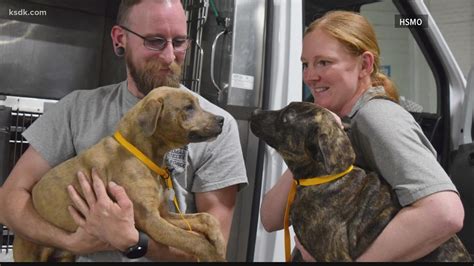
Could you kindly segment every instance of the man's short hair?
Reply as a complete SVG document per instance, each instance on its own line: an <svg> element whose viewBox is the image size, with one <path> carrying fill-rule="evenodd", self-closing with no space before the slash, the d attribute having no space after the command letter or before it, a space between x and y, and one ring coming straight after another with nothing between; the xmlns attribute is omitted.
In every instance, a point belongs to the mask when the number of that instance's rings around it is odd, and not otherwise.
<svg viewBox="0 0 474 266"><path fill-rule="evenodd" d="M128 26L128 18L130 11L133 6L137 5L143 1L141 0L121 0L118 11L117 16L117 24L120 25ZM174 0L157 0L155 1L162 3L171 2ZM181 3L181 0L177 2Z"/></svg>
<svg viewBox="0 0 474 266"><path fill-rule="evenodd" d="M128 20L128 16L132 7L140 3L142 1L140 0L122 0L119 6L118 12L117 15L117 24L120 25L127 25Z"/></svg>

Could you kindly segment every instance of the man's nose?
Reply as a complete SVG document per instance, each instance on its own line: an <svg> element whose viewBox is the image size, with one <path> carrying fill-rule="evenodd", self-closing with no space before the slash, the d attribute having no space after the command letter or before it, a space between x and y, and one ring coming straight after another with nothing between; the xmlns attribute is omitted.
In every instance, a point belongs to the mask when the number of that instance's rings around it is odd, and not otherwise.
<svg viewBox="0 0 474 266"><path fill-rule="evenodd" d="M164 64L169 65L174 62L176 58L173 46L171 42L167 42L166 47L165 45L164 49L159 52L159 57Z"/></svg>

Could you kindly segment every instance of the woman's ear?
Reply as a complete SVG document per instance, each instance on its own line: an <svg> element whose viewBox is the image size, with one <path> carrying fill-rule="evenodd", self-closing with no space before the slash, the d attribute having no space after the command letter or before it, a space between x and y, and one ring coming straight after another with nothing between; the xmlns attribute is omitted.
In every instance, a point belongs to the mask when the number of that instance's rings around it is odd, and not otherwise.
<svg viewBox="0 0 474 266"><path fill-rule="evenodd" d="M374 55L370 52L369 51L365 51L361 56L361 65L362 65L360 74L359 74L361 78L367 76L369 76L370 77L374 69Z"/></svg>

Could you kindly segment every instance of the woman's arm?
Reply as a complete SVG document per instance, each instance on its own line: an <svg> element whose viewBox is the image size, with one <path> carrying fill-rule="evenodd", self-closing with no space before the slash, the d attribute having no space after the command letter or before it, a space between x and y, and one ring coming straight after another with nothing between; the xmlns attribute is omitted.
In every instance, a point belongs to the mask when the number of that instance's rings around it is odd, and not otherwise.
<svg viewBox="0 0 474 266"><path fill-rule="evenodd" d="M417 201L411 205L403 208L387 226L368 249L356 261L412 261L420 258L428 254L450 238L463 227L464 211L460 198L457 193L450 191L444 191L432 194Z"/></svg>
<svg viewBox="0 0 474 266"><path fill-rule="evenodd" d="M290 170L286 170L282 175L277 182L264 196L261 207L261 221L265 229L269 232L278 230L283 229L284 223L284 215L288 196L293 180L293 175Z"/></svg>

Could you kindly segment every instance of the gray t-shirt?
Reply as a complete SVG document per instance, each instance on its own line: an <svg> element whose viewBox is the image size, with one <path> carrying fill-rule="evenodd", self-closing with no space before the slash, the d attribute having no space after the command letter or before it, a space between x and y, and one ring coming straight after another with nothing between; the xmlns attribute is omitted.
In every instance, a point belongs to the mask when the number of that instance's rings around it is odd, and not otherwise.
<svg viewBox="0 0 474 266"><path fill-rule="evenodd" d="M376 87L368 90L357 102L348 116L351 118L350 136L356 153L356 164L364 169L378 172L394 189L402 206L408 205L421 198L436 192L449 190L458 192L447 174L436 159L436 151L425 136L421 128L410 113L397 104L387 99L372 99L371 95L383 93L383 87Z"/></svg>
<svg viewBox="0 0 474 266"><path fill-rule="evenodd" d="M126 81L120 83L102 87L92 90L78 90L68 94L29 127L23 134L28 141L42 156L53 167L74 156L96 143L105 136L112 135L120 118L140 100L128 91ZM210 142L192 143L181 149L177 149L168 153L165 161L172 169L173 184L181 212L191 213L196 212L194 193L211 191L238 184L242 187L246 186L248 182L241 148L237 123L229 113L208 101L195 93L189 91L198 97L201 107L210 112L225 117L222 133L216 139ZM79 261L129 261L118 252L101 252L78 258ZM170 210L175 211L172 201L169 201ZM188 90L182 85L181 89Z"/></svg>

